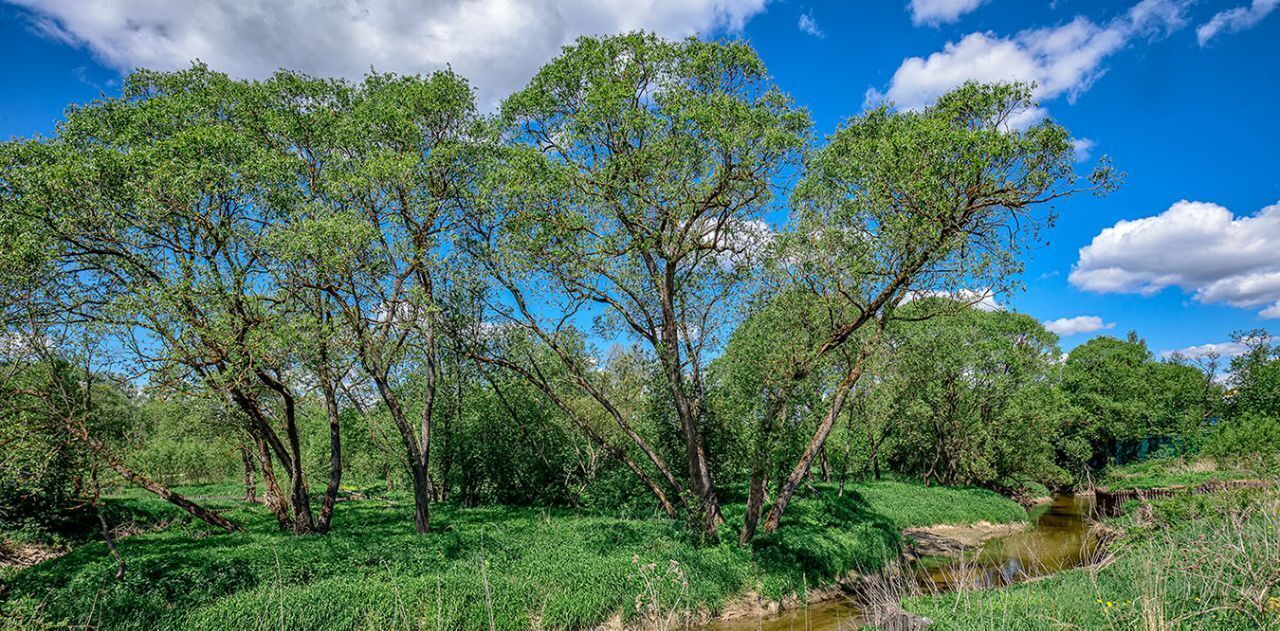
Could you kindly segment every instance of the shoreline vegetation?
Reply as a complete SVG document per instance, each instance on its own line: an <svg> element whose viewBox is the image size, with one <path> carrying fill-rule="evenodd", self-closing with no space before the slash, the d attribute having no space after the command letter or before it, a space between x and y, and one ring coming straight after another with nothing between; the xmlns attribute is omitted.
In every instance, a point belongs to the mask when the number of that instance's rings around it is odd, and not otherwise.
<svg viewBox="0 0 1280 631"><path fill-rule="evenodd" d="M1230 489L1208 494L1187 493L1148 502L1130 501L1123 515L1097 524L1109 537L1104 549L1091 564L1003 588L980 591L959 591L938 595L906 594L901 603L908 612L933 619L932 629L1034 631L1060 628L1186 630L1280 629L1280 535L1280 481L1267 488Z"/></svg>
<svg viewBox="0 0 1280 631"><path fill-rule="evenodd" d="M1143 628L1222 628L1248 618L1266 628L1280 626L1280 606L1264 597L1251 619L1238 598L1221 614L1189 609L1174 620L1166 610L1223 597L1186 570L1197 545L1236 542L1237 548L1205 550L1199 562L1243 563L1245 556L1260 555L1240 581L1280 578L1261 565L1278 554L1264 536L1275 536L1280 499L1274 486L1129 502L1123 515L1094 524L1108 541L1089 565L1002 588L928 595L906 581L885 580L880 572L901 573L906 563L921 557L956 556L1028 527L1026 510L1015 501L981 489L928 486L907 478L848 483L842 497L834 484L818 484L795 503L793 527L744 549L731 542L696 541L667 518L504 507L438 508L439 529L423 538L403 526L411 497L369 489L345 492L336 514L355 531L350 535L300 538L274 531L266 509L236 499L232 485L207 485L180 489L246 524L245 533L221 534L136 489L108 497L107 505L123 525L115 541L136 579L123 584L109 580L113 559L102 541L72 542L67 553L27 568L0 568L0 580L6 587L0 629L35 629L62 624L77 628L148 629L274 628L487 628L491 628L652 629L756 618L848 596L873 580L881 590L873 607L882 614L929 618L936 629L1048 629L1064 620L1089 620L1082 628L1129 628L1165 616L1170 624ZM1191 470L1200 482L1246 478L1250 472L1219 470L1211 462L1162 459L1116 468L1105 480L1141 479L1147 488L1183 483ZM1154 581L1176 581L1176 596L1160 590ZM1084 607L1058 602L1063 595L1087 601ZM726 513L736 515L742 504L726 501Z"/></svg>

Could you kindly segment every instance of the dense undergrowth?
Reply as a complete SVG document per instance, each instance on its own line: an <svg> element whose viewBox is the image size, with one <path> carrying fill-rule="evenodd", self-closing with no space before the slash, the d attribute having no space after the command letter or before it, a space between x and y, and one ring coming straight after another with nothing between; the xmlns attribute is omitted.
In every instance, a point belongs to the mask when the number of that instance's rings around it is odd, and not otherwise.
<svg viewBox="0 0 1280 631"><path fill-rule="evenodd" d="M934 629L979 630L1105 629L1196 630L1280 629L1280 494L1274 489L1247 489L1207 495L1182 495L1145 504L1131 501L1126 515L1108 524L1122 533L1097 563L1005 589L906 598L904 607L935 620Z"/></svg>
<svg viewBox="0 0 1280 631"><path fill-rule="evenodd" d="M121 539L117 544L128 566L123 581L114 580L115 563L101 542L87 542L63 557L6 577L11 586L4 606L10 625L60 624L117 629L253 629L487 628L508 629L593 627L617 615L628 621L651 613L651 599L665 607L712 611L749 590L774 598L831 582L849 572L873 572L898 551L902 527L932 523L1007 522L1026 518L1016 503L985 490L930 487L900 479L850 485L842 498L830 484L797 500L779 532L744 548L735 543L731 526L741 518L741 504L726 505L727 531L720 542L700 541L683 525L664 519L510 507L468 508L440 505L433 513L433 533L423 537L412 533L407 496L340 502L332 535L299 537L278 533L267 511L226 497L217 498L217 487L194 490L248 528L246 534L215 534L135 492L113 500L115 516L136 515L139 529L158 522L164 527Z"/></svg>

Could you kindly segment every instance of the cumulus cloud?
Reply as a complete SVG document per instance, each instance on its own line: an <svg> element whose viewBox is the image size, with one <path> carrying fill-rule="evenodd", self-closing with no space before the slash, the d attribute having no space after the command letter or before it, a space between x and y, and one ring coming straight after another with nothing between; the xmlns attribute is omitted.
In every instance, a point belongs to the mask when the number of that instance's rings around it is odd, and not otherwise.
<svg viewBox="0 0 1280 631"><path fill-rule="evenodd" d="M425 72L450 66L476 84L482 104L490 105L521 86L537 69L578 36L644 29L673 38L714 31L739 31L747 20L765 9L765 0L332 0L320 6L308 0L210 0L206 2L167 2L152 0L3 0L28 9L37 29L50 37L90 50L103 64L124 72L140 67L168 70L187 66L194 58L237 77L263 78L282 67L322 76L361 77L370 70L403 73Z"/></svg>
<svg viewBox="0 0 1280 631"><path fill-rule="evenodd" d="M825 37L825 33L820 28L810 12L801 13L798 23L798 28L803 32L816 37L821 38Z"/></svg>
<svg viewBox="0 0 1280 631"><path fill-rule="evenodd" d="M922 290L910 292L904 297L903 304L926 298L936 298L940 297L953 299L959 302L967 303L974 308L984 311L1000 311L1005 308L997 301L994 293L989 289L974 290L968 289L961 289L957 291Z"/></svg>
<svg viewBox="0 0 1280 631"><path fill-rule="evenodd" d="M1084 161L1088 160L1095 145L1094 141L1088 138L1071 138L1074 155L1077 161Z"/></svg>
<svg viewBox="0 0 1280 631"><path fill-rule="evenodd" d="M1228 209L1216 204L1182 200L1157 216L1121 221L1099 233L1090 244L1082 248L1069 280L1077 288L1100 293L1134 293L1152 295L1168 287L1177 287L1192 294L1195 300L1208 304L1225 304L1246 309L1267 305L1259 314L1266 319L1280 317L1280 202L1264 208L1254 215L1237 217Z"/></svg>
<svg viewBox="0 0 1280 631"><path fill-rule="evenodd" d="M1155 37L1169 34L1185 25L1186 0L1144 0L1123 14L1101 25L1081 16L1059 26L1027 30L1010 37L1002 37L990 32L974 32L926 57L914 57L904 60L894 74L886 91L870 90L867 95L870 102L889 100L904 109L920 109L933 102L937 97L969 80L985 82L1013 81L1036 82L1035 97L1041 101L1065 95L1070 100L1089 88L1105 71L1104 60L1126 47L1131 41L1144 35ZM1043 116L1043 112L1030 112L1028 122Z"/></svg>
<svg viewBox="0 0 1280 631"><path fill-rule="evenodd" d="M1219 12L1208 21L1196 29L1196 34L1199 45L1204 46L1218 35L1242 31L1253 27L1278 7L1280 7L1280 0L1253 0L1251 4Z"/></svg>
<svg viewBox="0 0 1280 631"><path fill-rule="evenodd" d="M1042 322L1046 329L1061 336L1068 336L1085 333L1090 333L1114 328L1115 324L1104 322L1101 317L1090 315L1082 315L1084 316L1066 317Z"/></svg>
<svg viewBox="0 0 1280 631"><path fill-rule="evenodd" d="M1222 342L1218 343L1209 343L1161 352L1162 357L1170 357L1176 355L1191 359L1199 359L1207 357L1213 357L1228 358L1237 356L1247 352L1248 348L1245 344L1236 342Z"/></svg>
<svg viewBox="0 0 1280 631"><path fill-rule="evenodd" d="M913 23L917 25L937 25L957 21L961 16L974 10L983 4L986 0L911 0L909 7Z"/></svg>

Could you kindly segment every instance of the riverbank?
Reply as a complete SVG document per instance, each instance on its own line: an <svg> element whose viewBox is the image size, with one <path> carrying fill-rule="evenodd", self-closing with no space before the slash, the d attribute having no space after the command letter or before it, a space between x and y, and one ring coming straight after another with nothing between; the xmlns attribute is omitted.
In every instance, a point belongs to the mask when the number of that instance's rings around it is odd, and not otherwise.
<svg viewBox="0 0 1280 631"><path fill-rule="evenodd" d="M931 618L935 630L1040 630L1070 628L1095 629L1205 629L1222 631L1249 628L1280 629L1280 495L1275 489L1241 489L1206 495L1184 495L1130 506L1128 514L1104 523L1117 537L1092 564L1007 588L910 597L902 601L908 611Z"/></svg>
<svg viewBox="0 0 1280 631"><path fill-rule="evenodd" d="M135 493L114 501L166 522L164 529L144 532L117 541L127 567L123 581L114 580L116 565L101 542L83 543L64 556L5 576L9 586L3 607L10 619L37 624L62 622L116 629L194 629L271 627L279 629L450 628L535 628L590 629L613 619L628 624L698 612L717 612L748 594L775 601L833 584L851 574L876 572L902 548L901 529L937 524L1016 523L1027 517L1020 505L989 491L925 486L907 481L887 480L849 485L841 498L833 485L822 485L794 502L780 531L743 549L725 535L720 543L699 542L678 524L664 519L525 508L497 507L466 509L441 504L433 513L433 533L421 537L411 532L408 499L397 496L339 503L335 521L342 527L328 536L294 537L276 532L270 516L261 507L218 496L205 500L247 527L247 533L213 534ZM741 518L741 504L727 504L728 529Z"/></svg>

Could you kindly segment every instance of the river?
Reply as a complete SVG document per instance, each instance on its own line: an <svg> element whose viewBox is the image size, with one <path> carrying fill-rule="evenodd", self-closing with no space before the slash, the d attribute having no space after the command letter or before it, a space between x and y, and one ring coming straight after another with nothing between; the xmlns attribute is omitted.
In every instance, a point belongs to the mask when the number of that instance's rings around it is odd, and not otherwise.
<svg viewBox="0 0 1280 631"><path fill-rule="evenodd" d="M1033 525L1024 531L989 541L980 548L958 557L926 557L913 562L911 568L915 588L924 593L997 587L1083 565L1094 556L1098 546L1088 527L1094 498L1058 494L1051 502L1034 507L1029 515ZM856 629L863 627L861 603L847 597L812 604L765 617L713 622L702 628L706 631L826 631Z"/></svg>

